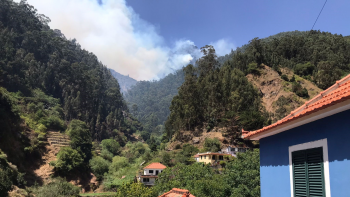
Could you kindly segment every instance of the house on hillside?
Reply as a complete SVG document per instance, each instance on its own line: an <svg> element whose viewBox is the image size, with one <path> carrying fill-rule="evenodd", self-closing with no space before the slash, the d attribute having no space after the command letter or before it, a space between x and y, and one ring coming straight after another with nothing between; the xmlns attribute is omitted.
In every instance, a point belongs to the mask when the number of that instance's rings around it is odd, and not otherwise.
<svg viewBox="0 0 350 197"><path fill-rule="evenodd" d="M199 153L194 156L197 162L202 162L206 164L217 164L221 161L227 160L227 156L231 156L231 154L219 153L207 152L205 153Z"/></svg>
<svg viewBox="0 0 350 197"><path fill-rule="evenodd" d="M286 117L271 125L255 131L242 131L243 138L247 139L260 141L260 163L261 197L295 197L299 196L308 197L314 196L325 197L341 197L350 196L350 145L349 141L350 137L350 74L329 88L313 98L297 109L293 111Z"/></svg>
<svg viewBox="0 0 350 197"><path fill-rule="evenodd" d="M195 197L194 195L190 194L191 193L187 190L175 188L174 188L168 192L165 193L159 196L160 197Z"/></svg>
<svg viewBox="0 0 350 197"><path fill-rule="evenodd" d="M139 179L142 183L149 186L153 186L155 184L155 180L158 178L158 174L162 172L166 167L166 166L160 163L151 163L151 164L145 167L143 175L140 176Z"/></svg>
<svg viewBox="0 0 350 197"><path fill-rule="evenodd" d="M239 153L243 153L249 150L251 148L247 147L239 147L231 145L225 147L220 151L223 153L227 154L231 154L232 156L236 156L238 152Z"/></svg>

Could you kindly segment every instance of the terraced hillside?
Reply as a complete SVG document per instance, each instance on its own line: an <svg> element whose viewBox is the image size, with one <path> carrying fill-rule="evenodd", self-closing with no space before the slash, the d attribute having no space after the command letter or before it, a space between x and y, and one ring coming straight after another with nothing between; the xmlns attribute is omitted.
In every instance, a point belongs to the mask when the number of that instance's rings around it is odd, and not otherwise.
<svg viewBox="0 0 350 197"><path fill-rule="evenodd" d="M68 136L66 134L58 132L50 131L49 131L47 135L47 140L50 145L56 147L62 147L69 146L70 144L70 140Z"/></svg>

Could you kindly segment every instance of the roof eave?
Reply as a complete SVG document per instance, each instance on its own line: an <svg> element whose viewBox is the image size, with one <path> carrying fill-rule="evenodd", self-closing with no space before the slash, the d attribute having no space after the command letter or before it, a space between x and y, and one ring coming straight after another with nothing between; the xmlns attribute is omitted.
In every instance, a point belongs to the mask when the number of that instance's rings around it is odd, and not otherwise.
<svg viewBox="0 0 350 197"><path fill-rule="evenodd" d="M350 99L346 99L348 100L338 102L325 108L324 108L312 113L290 121L265 131L265 132L258 133L254 135L247 137L242 136L243 138L253 140L259 140L263 138L268 137L299 126L327 117L343 111L348 110L350 109Z"/></svg>

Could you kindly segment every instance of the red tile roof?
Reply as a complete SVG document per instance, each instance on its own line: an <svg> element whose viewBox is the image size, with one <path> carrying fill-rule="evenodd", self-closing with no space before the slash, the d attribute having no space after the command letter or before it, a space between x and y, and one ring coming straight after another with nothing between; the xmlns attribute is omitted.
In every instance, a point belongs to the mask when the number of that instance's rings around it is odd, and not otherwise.
<svg viewBox="0 0 350 197"><path fill-rule="evenodd" d="M142 175L139 177L144 178L158 178L158 176L156 175Z"/></svg>
<svg viewBox="0 0 350 197"><path fill-rule="evenodd" d="M193 156L195 157L193 158L199 158L199 155L197 154Z"/></svg>
<svg viewBox="0 0 350 197"><path fill-rule="evenodd" d="M195 197L194 195L190 194L188 190L181 189L175 188L174 188L168 192L165 193L159 196L160 197Z"/></svg>
<svg viewBox="0 0 350 197"><path fill-rule="evenodd" d="M284 118L280 120L275 123L258 130L249 132L242 129L242 138L251 138L258 134L260 134L269 131L277 126L285 124L297 119L316 112L322 109L329 107L333 105L344 101L350 99L350 75L348 75L329 88L305 103L305 104L293 111L288 115Z"/></svg>
<svg viewBox="0 0 350 197"><path fill-rule="evenodd" d="M232 154L218 153L213 153L209 152L207 153L203 153L197 154L198 156L207 155L223 155L223 156L227 155L231 155Z"/></svg>
<svg viewBox="0 0 350 197"><path fill-rule="evenodd" d="M150 164L143 169L165 169L166 167L166 166L160 163L152 163Z"/></svg>

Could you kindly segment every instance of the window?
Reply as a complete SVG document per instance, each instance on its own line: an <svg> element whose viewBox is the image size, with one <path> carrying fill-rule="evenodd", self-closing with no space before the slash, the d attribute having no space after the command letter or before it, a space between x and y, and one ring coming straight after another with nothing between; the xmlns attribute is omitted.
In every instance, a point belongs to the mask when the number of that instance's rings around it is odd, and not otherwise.
<svg viewBox="0 0 350 197"><path fill-rule="evenodd" d="M213 160L216 160L216 156L214 154L212 157Z"/></svg>
<svg viewBox="0 0 350 197"><path fill-rule="evenodd" d="M149 173L152 174L153 174L153 170L149 170Z"/></svg>
<svg viewBox="0 0 350 197"><path fill-rule="evenodd" d="M312 196L323 197L331 197L330 184L329 161L328 150L328 146L327 139L322 139L320 140L314 141L301 144L295 145L289 147L289 162L291 197L301 196L308 197ZM304 182L300 181L303 177L304 173ZM316 192L318 192L317 195L312 195ZM323 182L320 185L320 179ZM305 189L300 187L304 185ZM301 194L304 193L306 192L306 195ZM320 168L321 170L321 177L320 174ZM297 177L300 177L301 172L301 179ZM301 169L304 167L304 171Z"/></svg>
<svg viewBox="0 0 350 197"><path fill-rule="evenodd" d="M202 155L201 158L202 160Z"/></svg>
<svg viewBox="0 0 350 197"><path fill-rule="evenodd" d="M311 196L324 197L325 195L324 176L323 161L323 147L315 148L305 150L301 150L292 152L293 173L294 191L294 197L304 196L308 196L307 197Z"/></svg>
<svg viewBox="0 0 350 197"><path fill-rule="evenodd" d="M221 154L219 157L219 160L223 160L223 156Z"/></svg>
<svg viewBox="0 0 350 197"><path fill-rule="evenodd" d="M143 178L143 182L147 182L145 183L149 182L149 178Z"/></svg>

